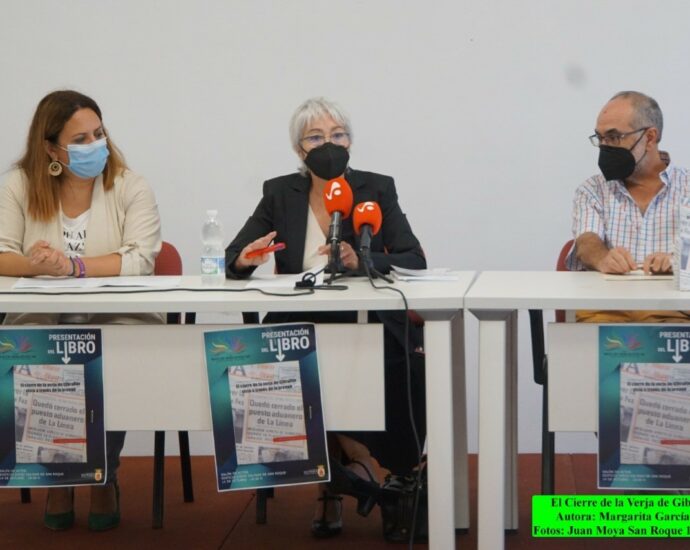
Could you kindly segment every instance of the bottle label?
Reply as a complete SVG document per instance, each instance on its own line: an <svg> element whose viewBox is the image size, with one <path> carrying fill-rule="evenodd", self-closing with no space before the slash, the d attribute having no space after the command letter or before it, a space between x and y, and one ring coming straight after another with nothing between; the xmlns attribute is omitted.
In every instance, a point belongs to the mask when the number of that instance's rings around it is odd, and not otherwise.
<svg viewBox="0 0 690 550"><path fill-rule="evenodd" d="M213 275L224 274L225 270L224 259L223 257L201 257L201 271L202 275Z"/></svg>

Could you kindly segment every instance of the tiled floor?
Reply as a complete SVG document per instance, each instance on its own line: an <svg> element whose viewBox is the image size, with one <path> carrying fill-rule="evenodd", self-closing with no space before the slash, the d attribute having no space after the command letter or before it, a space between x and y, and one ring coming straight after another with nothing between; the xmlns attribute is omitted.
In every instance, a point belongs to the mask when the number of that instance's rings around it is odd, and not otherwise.
<svg viewBox="0 0 690 550"><path fill-rule="evenodd" d="M164 529L151 530L151 483L152 460L148 458L124 458L120 473L122 496L122 524L118 529L103 533L91 533L85 528L88 509L88 489L78 490L76 498L77 525L67 532L54 533L43 528L41 524L45 497L45 490L32 490L33 503L26 505L20 503L18 489L0 490L0 548L15 549L53 548L106 550L113 548L217 549L230 550L257 549L297 549L324 548L360 550L402 548L406 546L387 544L381 537L380 517L376 509L367 519L356 515L352 499L345 499L344 530L339 537L328 540L315 540L310 536L309 527L314 505L314 488L310 486L278 489L274 499L269 500L268 523L260 526L255 523L255 501L253 492L216 493L212 457L194 457L193 464L195 503L182 503L178 461L173 458L166 459L166 505ZM506 536L506 549L626 549L690 548L690 539L661 540L657 539L533 539L530 535L531 516L530 497L539 490L539 455L521 455L519 463L520 528L518 533ZM561 493L595 493L595 455L559 455L557 461L557 490ZM476 455L470 458L472 524L469 534L457 536L457 548L476 548Z"/></svg>

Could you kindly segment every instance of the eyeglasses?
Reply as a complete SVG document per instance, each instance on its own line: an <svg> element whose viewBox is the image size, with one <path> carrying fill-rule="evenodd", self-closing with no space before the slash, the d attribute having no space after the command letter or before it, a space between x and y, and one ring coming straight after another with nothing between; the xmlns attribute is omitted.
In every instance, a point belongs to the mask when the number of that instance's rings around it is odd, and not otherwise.
<svg viewBox="0 0 690 550"><path fill-rule="evenodd" d="M598 147L602 145L619 146L622 139L626 137L648 129L651 127L644 127L639 129L624 133L612 132L605 135L601 135L595 132L595 134L589 136L589 140L593 146Z"/></svg>
<svg viewBox="0 0 690 550"><path fill-rule="evenodd" d="M300 140L313 148L321 146L328 141L336 145L344 146L348 144L350 139L349 133L345 132L335 132L328 137L319 134L306 136Z"/></svg>

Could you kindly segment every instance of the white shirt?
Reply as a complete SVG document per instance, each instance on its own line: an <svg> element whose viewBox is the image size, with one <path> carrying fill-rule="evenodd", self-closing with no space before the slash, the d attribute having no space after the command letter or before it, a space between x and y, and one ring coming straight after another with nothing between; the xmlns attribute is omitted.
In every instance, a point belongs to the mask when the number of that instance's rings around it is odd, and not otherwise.
<svg viewBox="0 0 690 550"><path fill-rule="evenodd" d="M577 189L574 201L573 216L573 237L576 239L585 232L592 232L599 236L609 249L620 246L626 248L631 254L636 263L641 264L648 255L655 252L669 253L673 251L677 229L678 210L680 198L690 193L690 170L671 165L659 174L663 185L643 214L623 183L617 180L606 181L602 175L596 175L588 179ZM573 247L566 261L569 270L582 270L586 267L578 260Z"/></svg>
<svg viewBox="0 0 690 550"><path fill-rule="evenodd" d="M65 254L69 257L83 256L85 247L86 235L87 228L90 217L90 208L75 218L71 218L61 213Z"/></svg>
<svg viewBox="0 0 690 550"><path fill-rule="evenodd" d="M327 264L327 256L318 254L318 247L325 244L326 235L323 232L311 207L309 205L308 213L303 262L303 271L317 271Z"/></svg>

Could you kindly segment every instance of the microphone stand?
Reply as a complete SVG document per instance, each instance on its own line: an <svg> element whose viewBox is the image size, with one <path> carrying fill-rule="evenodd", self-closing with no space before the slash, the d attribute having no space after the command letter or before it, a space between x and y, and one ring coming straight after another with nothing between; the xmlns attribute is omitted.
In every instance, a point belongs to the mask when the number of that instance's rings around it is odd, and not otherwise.
<svg viewBox="0 0 690 550"><path fill-rule="evenodd" d="M370 248L360 248L360 258L366 274L367 274L368 278L379 278L385 281L390 284L393 284L394 281L390 278L384 275L380 272L374 267L373 262L370 255Z"/></svg>
<svg viewBox="0 0 690 550"><path fill-rule="evenodd" d="M327 241L330 245L330 249L328 257L328 261L326 269L330 272L329 278L324 281L324 284L329 285L342 276L340 274L344 269L340 255L341 231L341 227L343 215L341 212L336 210L332 215Z"/></svg>
<svg viewBox="0 0 690 550"><path fill-rule="evenodd" d="M326 268L330 273L329 279L324 280L324 284L331 285L336 280L345 276L343 264L340 255L340 239L333 239L330 243L330 248L327 267Z"/></svg>

